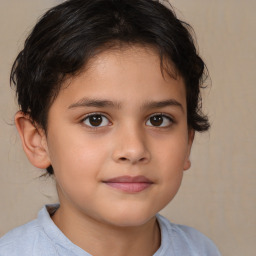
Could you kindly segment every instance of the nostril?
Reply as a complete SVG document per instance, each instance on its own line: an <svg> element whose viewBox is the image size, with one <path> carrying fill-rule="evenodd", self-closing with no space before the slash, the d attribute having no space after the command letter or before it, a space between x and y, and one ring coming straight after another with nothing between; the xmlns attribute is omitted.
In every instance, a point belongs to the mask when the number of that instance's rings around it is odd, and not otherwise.
<svg viewBox="0 0 256 256"><path fill-rule="evenodd" d="M143 162L147 159L144 157L138 160L141 162Z"/></svg>
<svg viewBox="0 0 256 256"><path fill-rule="evenodd" d="M128 160L124 157L121 157L120 159L121 161L125 161Z"/></svg>

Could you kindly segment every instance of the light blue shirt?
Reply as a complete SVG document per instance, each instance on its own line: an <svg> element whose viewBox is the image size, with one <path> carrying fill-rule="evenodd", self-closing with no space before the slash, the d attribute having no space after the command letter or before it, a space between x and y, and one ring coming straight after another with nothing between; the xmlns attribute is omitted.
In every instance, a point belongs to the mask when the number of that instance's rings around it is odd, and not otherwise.
<svg viewBox="0 0 256 256"><path fill-rule="evenodd" d="M38 218L9 232L0 239L0 256L92 256L71 242L57 227L52 220L47 209L46 205L38 214ZM211 240L198 231L192 228L186 226L178 225L172 223L162 216L158 214L157 217L161 231L161 246L153 256L221 256L218 250Z"/></svg>

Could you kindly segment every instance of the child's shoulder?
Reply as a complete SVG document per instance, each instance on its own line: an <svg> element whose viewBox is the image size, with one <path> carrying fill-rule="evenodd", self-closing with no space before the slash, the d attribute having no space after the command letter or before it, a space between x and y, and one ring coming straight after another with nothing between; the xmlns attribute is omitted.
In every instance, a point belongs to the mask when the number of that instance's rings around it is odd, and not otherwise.
<svg viewBox="0 0 256 256"><path fill-rule="evenodd" d="M36 219L28 223L18 227L10 231L2 237L0 239L0 256L5 256L28 255L44 255L43 251L42 244L48 244L48 248L49 248L48 252L51 252L50 240L45 234L41 224L37 219ZM52 255L51 253L45 255Z"/></svg>
<svg viewBox="0 0 256 256"><path fill-rule="evenodd" d="M10 231L2 237L0 239L0 254L1 256L10 255L8 256L17 255L29 255L24 253L28 253L33 243L34 245L36 240L40 239L40 232L41 234L40 228L37 222L37 219L26 224L16 228Z"/></svg>
<svg viewBox="0 0 256 256"><path fill-rule="evenodd" d="M60 205L56 204L54 205L47 205L39 211L37 219L30 222L22 226L16 228L10 231L0 239L0 256L23 256L27 255L32 256L55 256L59 255L80 256L88 256L89 254L85 252L80 248L71 242L57 227L52 220L50 216Z"/></svg>
<svg viewBox="0 0 256 256"><path fill-rule="evenodd" d="M158 214L157 217L160 226L162 239L162 244L160 248L159 252L164 251L173 251L174 255L194 255L215 256L220 256L220 253L214 243L210 239L200 232L194 228L183 225L174 224L172 223L164 217ZM168 255L163 253L158 255ZM155 255L156 256L159 254Z"/></svg>

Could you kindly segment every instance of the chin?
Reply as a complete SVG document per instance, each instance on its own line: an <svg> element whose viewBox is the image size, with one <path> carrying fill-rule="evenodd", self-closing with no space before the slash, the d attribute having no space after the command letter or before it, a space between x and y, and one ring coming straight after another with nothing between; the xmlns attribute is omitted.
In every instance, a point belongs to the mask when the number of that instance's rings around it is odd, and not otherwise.
<svg viewBox="0 0 256 256"><path fill-rule="evenodd" d="M132 213L130 208L130 211L115 213L111 215L107 222L115 226L122 227L136 227L141 226L148 222L150 220L155 217L156 213L144 213L140 211L132 211Z"/></svg>

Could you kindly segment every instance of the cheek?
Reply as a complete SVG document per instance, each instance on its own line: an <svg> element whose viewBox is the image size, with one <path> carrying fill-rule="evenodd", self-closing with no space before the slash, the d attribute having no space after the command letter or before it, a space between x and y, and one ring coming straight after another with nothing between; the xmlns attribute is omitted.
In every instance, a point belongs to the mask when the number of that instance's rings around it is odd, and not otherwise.
<svg viewBox="0 0 256 256"><path fill-rule="evenodd" d="M178 171L183 170L183 166L185 161L186 161L188 152L188 137L186 133L186 132L178 134L173 134L173 135L166 138L161 138L157 140L153 141L155 145L151 148L154 148L154 153L153 153L159 161L159 166L163 165L163 168L168 168L174 171L176 170Z"/></svg>
<svg viewBox="0 0 256 256"><path fill-rule="evenodd" d="M87 147L82 143L72 147L72 144L69 144L69 148L63 149L57 153L59 154L54 156L54 161L53 166L55 174L55 178L60 190L59 191L59 197L63 199L63 197L68 198L73 202L76 202L83 205L87 201L93 191L95 191L99 174L101 169L102 161L99 152L96 154L93 147Z"/></svg>
<svg viewBox="0 0 256 256"><path fill-rule="evenodd" d="M90 186L90 180L92 179L97 180L98 175L102 167L107 156L107 152L108 152L101 142L100 146L99 144L92 139L88 138L83 138L83 136L64 136L60 134L54 136L54 143L49 145L49 152L57 183L61 184L65 187L74 184L78 184L77 189L81 185L86 187Z"/></svg>
<svg viewBox="0 0 256 256"><path fill-rule="evenodd" d="M159 183L163 186L159 186L163 189L163 200L170 201L179 189L182 180L184 167L184 163L186 162L187 158L188 146L187 137L184 133L179 136L171 136L166 140L162 141L161 147L155 148L155 156L157 156L154 161L156 161L155 165L159 167L158 169L158 173Z"/></svg>
<svg viewBox="0 0 256 256"><path fill-rule="evenodd" d="M100 144L91 137L80 131L80 129L69 129L69 132L65 132L65 130L59 132L52 135L53 138L49 137L49 149L50 157L52 161L52 165L59 169L64 169L68 166L74 166L74 168L80 166L84 168L91 162L96 162L98 156L99 158L102 152L98 149L102 149L102 144ZM84 164L87 163L87 165Z"/></svg>

